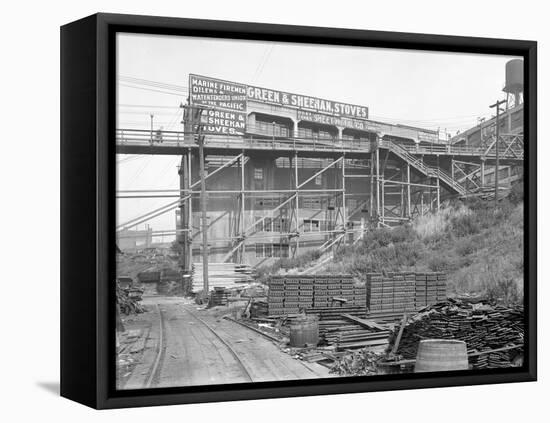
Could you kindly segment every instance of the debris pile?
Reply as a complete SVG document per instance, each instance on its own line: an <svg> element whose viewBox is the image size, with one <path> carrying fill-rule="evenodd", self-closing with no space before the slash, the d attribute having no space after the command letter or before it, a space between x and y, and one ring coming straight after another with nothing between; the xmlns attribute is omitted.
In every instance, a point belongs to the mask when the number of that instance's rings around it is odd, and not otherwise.
<svg viewBox="0 0 550 423"><path fill-rule="evenodd" d="M256 300L251 303L250 308L250 317L253 318L261 318L268 315L268 304L266 301Z"/></svg>
<svg viewBox="0 0 550 423"><path fill-rule="evenodd" d="M298 275L287 275L283 276L273 276L269 283L268 306L270 316L278 316L298 313L302 310L317 308L358 306L366 307L367 292L365 286L357 285L351 276L319 275L310 276Z"/></svg>
<svg viewBox="0 0 550 423"><path fill-rule="evenodd" d="M522 349L524 338L524 314L522 306L509 307L501 306L492 306L482 302L475 304L451 299L428 307L420 311L405 327L396 353L407 360L416 358L418 344L421 339L453 339L466 341L470 363L475 368L502 367L508 367L512 365L511 361ZM391 348L397 337L397 329L389 339Z"/></svg>
<svg viewBox="0 0 550 423"><path fill-rule="evenodd" d="M138 288L122 288L117 285L116 295L117 299L117 303L119 307L120 312L126 315L133 314L142 313L148 310L140 303L141 299L142 290Z"/></svg>
<svg viewBox="0 0 550 423"><path fill-rule="evenodd" d="M348 354L346 354L336 360L331 368L330 373L336 374L340 376L357 376L374 375L379 373L378 366L378 362L382 359L382 355L365 349L362 349Z"/></svg>

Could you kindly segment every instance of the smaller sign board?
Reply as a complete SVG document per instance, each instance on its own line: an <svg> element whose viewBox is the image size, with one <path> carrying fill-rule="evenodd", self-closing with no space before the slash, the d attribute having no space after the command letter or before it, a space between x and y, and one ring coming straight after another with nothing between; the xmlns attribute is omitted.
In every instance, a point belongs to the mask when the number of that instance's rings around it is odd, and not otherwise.
<svg viewBox="0 0 550 423"><path fill-rule="evenodd" d="M202 105L206 106L201 118L202 132L207 134L228 135L243 135L246 131L246 120L247 116L246 111L247 100L246 93L246 86L241 84L195 75L189 75L190 103L194 105Z"/></svg>

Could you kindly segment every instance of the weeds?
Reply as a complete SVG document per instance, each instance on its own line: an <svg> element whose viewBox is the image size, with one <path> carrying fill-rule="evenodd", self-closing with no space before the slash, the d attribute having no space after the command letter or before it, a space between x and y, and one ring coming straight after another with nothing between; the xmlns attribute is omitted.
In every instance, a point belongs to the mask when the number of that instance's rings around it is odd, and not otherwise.
<svg viewBox="0 0 550 423"><path fill-rule="evenodd" d="M442 271L448 274L448 293L480 293L500 302L511 303L521 301L523 296L523 204L505 200L501 202L496 210L487 203L469 199L466 203L455 202L436 213L419 217L411 225L405 225L392 229L385 228L372 230L365 235L363 241L356 246L343 248L336 253L334 263L330 264L326 270L332 273L351 273L364 281L366 272L407 271Z"/></svg>

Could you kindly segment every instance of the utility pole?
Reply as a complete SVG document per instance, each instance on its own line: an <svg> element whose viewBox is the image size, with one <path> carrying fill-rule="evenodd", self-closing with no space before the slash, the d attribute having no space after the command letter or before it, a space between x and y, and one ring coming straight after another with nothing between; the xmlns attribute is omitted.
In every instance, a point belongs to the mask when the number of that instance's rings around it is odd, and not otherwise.
<svg viewBox="0 0 550 423"><path fill-rule="evenodd" d="M189 243L189 238L190 234L189 229L189 220L190 216L187 201L181 201L179 209L180 213L180 224L178 229L180 230L176 238L181 248L181 252L179 262L181 268L185 274L189 274L192 266L192 261L188 260L187 248L190 248ZM188 191L189 187L188 172L188 159L186 155L182 154L178 171L180 179L180 199L182 200L188 195L190 195ZM186 139L185 129L188 123L190 122L186 107L182 102L179 107L182 109L182 119L181 123L183 127L182 130L184 143Z"/></svg>
<svg viewBox="0 0 550 423"><path fill-rule="evenodd" d="M202 251L203 273L203 298L207 298L209 290L208 267L208 237L207 232L208 228L207 221L207 210L206 185L205 178L206 180L204 161L204 137L202 134L202 125L200 121L203 110L203 108L197 108L197 112L194 116L194 121L196 118L197 126L197 140L199 147L200 175L201 173L201 217L202 223L201 227L202 233Z"/></svg>
<svg viewBox="0 0 550 423"><path fill-rule="evenodd" d="M207 298L209 290L208 263L208 236L207 232L208 228L207 221L207 199L205 178L206 180L204 161L204 137L202 134L202 130L201 117L205 107L188 105L187 107L189 111L191 130L192 134L197 136L197 141L199 148L200 176L201 194L200 198L201 210L202 251L203 283L203 299Z"/></svg>
<svg viewBox="0 0 550 423"><path fill-rule="evenodd" d="M496 139L495 144L496 152L495 175L495 201L494 205L496 210L498 203L499 174L499 123L500 105L506 103L506 100L501 100L489 106L491 108L496 108L496 128L495 133Z"/></svg>

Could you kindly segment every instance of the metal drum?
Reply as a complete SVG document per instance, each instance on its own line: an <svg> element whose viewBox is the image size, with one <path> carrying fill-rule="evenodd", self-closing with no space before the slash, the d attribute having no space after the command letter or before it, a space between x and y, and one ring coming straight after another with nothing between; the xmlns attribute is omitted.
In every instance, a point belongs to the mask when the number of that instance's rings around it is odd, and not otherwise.
<svg viewBox="0 0 550 423"><path fill-rule="evenodd" d="M459 370L468 370L468 364L467 347L465 341L453 340L447 340L434 339L430 340L420 340L415 367L415 372L429 372Z"/></svg>
<svg viewBox="0 0 550 423"><path fill-rule="evenodd" d="M290 346L300 348L310 346L317 346L319 339L319 324L317 316L304 316L296 319L290 324Z"/></svg>

